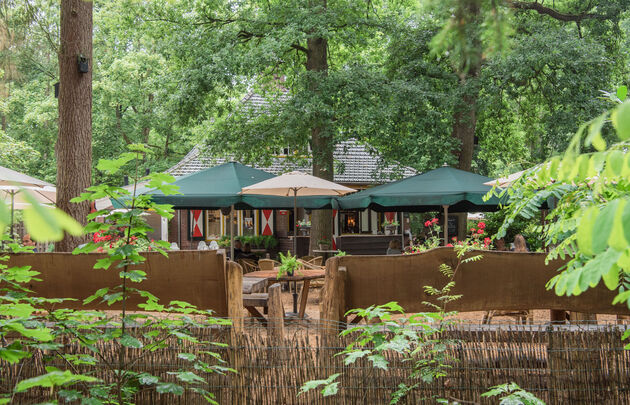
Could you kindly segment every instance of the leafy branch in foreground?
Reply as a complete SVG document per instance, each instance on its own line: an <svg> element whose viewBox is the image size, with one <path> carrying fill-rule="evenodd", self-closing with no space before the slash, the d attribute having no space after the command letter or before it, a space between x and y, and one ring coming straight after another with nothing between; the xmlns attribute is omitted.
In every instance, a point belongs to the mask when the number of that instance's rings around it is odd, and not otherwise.
<svg viewBox="0 0 630 405"><path fill-rule="evenodd" d="M436 302L423 302L435 311L406 315L399 303L391 302L380 305L373 305L364 309L355 309L348 311L346 315L354 314L366 320L366 324L352 327L341 332L340 337L353 336L353 341L336 356L344 356L344 366L349 366L362 359L366 359L372 367L370 373L377 369L388 371L391 365L386 353L398 353L404 362L413 362L412 372L403 378L391 395L390 404L395 404L402 400L412 391L419 388L421 384L431 383L437 379L446 376L451 363L455 360L446 352L455 342L441 337L446 327L455 321L449 320L456 312L446 312L447 304L462 297L452 293L455 275L462 264L480 260L483 255L465 256L476 248L467 240L458 243L454 248L457 260L455 265L441 264L438 271L448 280L442 288L423 286L425 293L434 297ZM317 389L325 396L336 395L339 391L341 373L336 373L325 379L308 381L302 386L298 395L304 394L310 390Z"/></svg>
<svg viewBox="0 0 630 405"><path fill-rule="evenodd" d="M508 383L491 387L489 391L480 395L483 397L493 397L502 396L500 399L500 405L545 405L545 403L531 393L521 388L516 383Z"/></svg>
<svg viewBox="0 0 630 405"><path fill-rule="evenodd" d="M615 98L620 104L581 126L563 155L554 157L527 171L506 190L493 190L492 193L509 196L508 216L496 235L500 238L517 216L533 218L545 202L553 207L546 219L549 224L537 229L551 248L547 260L559 258L568 260L567 264L546 284L549 289L554 288L556 295L578 295L603 281L607 288L619 292L611 304L625 303L630 308L630 153L630 100L626 100L627 88L620 87ZM609 145L602 135L602 129L609 122L615 130L615 142Z"/></svg>
<svg viewBox="0 0 630 405"><path fill-rule="evenodd" d="M118 242L106 250L106 256L97 260L95 269L119 272L120 284L101 288L85 300L86 304L96 301L122 307L121 311L102 311L58 309L47 308L49 312L34 319L33 313L41 309L33 304L60 302L28 297L30 292L18 284L33 280L38 273L24 267L2 272L0 278L4 295L0 297L0 309L7 318L0 320L0 338L13 331L20 333L24 339L13 339L10 345L1 347L0 358L15 363L29 356L33 350L45 350L44 361L56 360L57 368L48 368L46 374L17 382L13 393L5 393L0 402L10 402L14 396L30 389L41 387L50 388L46 399L50 401L80 402L86 404L132 404L137 394L149 390L162 394L181 395L188 390L211 403L216 403L214 395L207 390L207 376L212 373L224 373L233 372L212 348L223 345L211 341L201 340L194 334L193 329L219 325L229 325L230 321L214 318L210 310L201 310L183 301L173 301L164 305L151 292L135 287L149 276L139 267L147 259L140 252L147 247L166 256L167 242L148 240L147 234L151 231L141 215L146 209L167 217L172 217L172 207L155 204L146 196L136 195L137 185L140 181L146 182L148 187L159 189L166 193L173 193L172 177L164 174L152 174L142 178L138 176L138 164L143 154L149 152L144 146L133 145L132 150L114 161L100 161L98 168L112 174L131 163L135 169L133 193L121 188L102 185L92 187L74 201L94 200L105 197L116 199L125 204L127 210L111 213L102 210L91 214L84 231L119 238ZM152 354L172 352L174 348L180 363L161 370L155 375L140 370L140 362ZM95 240L75 250L74 254L103 250L108 240L95 238ZM145 301L137 306L146 312L129 313L129 299L135 294ZM98 216L106 217L104 222L95 221Z"/></svg>

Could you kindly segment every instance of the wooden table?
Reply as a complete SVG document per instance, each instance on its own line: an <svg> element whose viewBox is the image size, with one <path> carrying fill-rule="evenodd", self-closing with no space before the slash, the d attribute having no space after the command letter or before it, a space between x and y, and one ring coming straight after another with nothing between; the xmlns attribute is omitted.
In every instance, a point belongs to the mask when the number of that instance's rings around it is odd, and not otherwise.
<svg viewBox="0 0 630 405"><path fill-rule="evenodd" d="M280 282L294 282L294 307L296 306L297 300L296 284L299 280L303 282L302 295L301 293L298 315L299 318L304 318L305 311L307 302L310 284L310 280L317 279L325 277L325 269L309 269L299 270L292 276L284 275L277 279L278 269L271 271L258 271L247 273L247 278L256 278L265 279L268 285Z"/></svg>
<svg viewBox="0 0 630 405"><path fill-rule="evenodd" d="M327 259L339 253L339 250L315 250L314 248L313 252L314 256L322 256L323 258L323 265L325 265Z"/></svg>

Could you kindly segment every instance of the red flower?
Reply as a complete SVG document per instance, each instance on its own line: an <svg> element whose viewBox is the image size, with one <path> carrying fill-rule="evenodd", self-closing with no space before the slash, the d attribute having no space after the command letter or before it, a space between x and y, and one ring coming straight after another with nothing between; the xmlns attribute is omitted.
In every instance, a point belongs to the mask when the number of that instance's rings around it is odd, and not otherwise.
<svg viewBox="0 0 630 405"><path fill-rule="evenodd" d="M485 245L489 245L491 241L492 240L488 237L484 238L484 243Z"/></svg>
<svg viewBox="0 0 630 405"><path fill-rule="evenodd" d="M484 232L484 230L482 229L478 229L477 233L479 234L483 234Z"/></svg>
<svg viewBox="0 0 630 405"><path fill-rule="evenodd" d="M451 238L453 241L457 241L457 237L453 237Z"/></svg>
<svg viewBox="0 0 630 405"><path fill-rule="evenodd" d="M480 222L476 225L481 229L485 229L486 225L484 222Z"/></svg>
<svg viewBox="0 0 630 405"><path fill-rule="evenodd" d="M434 218L431 220L431 224L434 224L438 222L438 218Z"/></svg>
<svg viewBox="0 0 630 405"><path fill-rule="evenodd" d="M450 243L445 246L449 247L453 247L454 246Z"/></svg>
<svg viewBox="0 0 630 405"><path fill-rule="evenodd" d="M475 231L476 233L476 229L474 227L469 230L474 233Z"/></svg>
<svg viewBox="0 0 630 405"><path fill-rule="evenodd" d="M424 224L425 227L430 227L431 225L431 221L426 221Z"/></svg>

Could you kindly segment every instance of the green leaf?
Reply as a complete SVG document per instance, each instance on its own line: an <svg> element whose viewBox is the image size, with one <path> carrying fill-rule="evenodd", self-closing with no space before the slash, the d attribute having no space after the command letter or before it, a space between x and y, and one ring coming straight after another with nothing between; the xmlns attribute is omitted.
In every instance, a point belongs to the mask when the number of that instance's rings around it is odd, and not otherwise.
<svg viewBox="0 0 630 405"><path fill-rule="evenodd" d="M93 268L96 269L107 269L113 264L117 261L109 257L107 257L105 258L98 259Z"/></svg>
<svg viewBox="0 0 630 405"><path fill-rule="evenodd" d="M142 373L138 375L138 379L141 384L144 385L153 385L158 383L159 382L159 378L155 376L151 375L147 373Z"/></svg>
<svg viewBox="0 0 630 405"><path fill-rule="evenodd" d="M347 365L352 364L357 361L356 360L365 356L371 353L371 351L367 350L359 350L355 351L349 352L344 360L344 364Z"/></svg>
<svg viewBox="0 0 630 405"><path fill-rule="evenodd" d="M20 341L15 341L5 347L0 347L0 358L12 364L17 362L22 359L30 356L31 354L27 351L23 350Z"/></svg>
<svg viewBox="0 0 630 405"><path fill-rule="evenodd" d="M599 214L599 209L596 207L591 207L585 211L579 219L579 225L577 233L578 246L583 253L588 256L593 255L593 230L595 226L597 218Z"/></svg>
<svg viewBox="0 0 630 405"><path fill-rule="evenodd" d="M98 290L92 295L83 300L83 304L87 304L95 300L95 299L103 297L109 291L109 287L105 287Z"/></svg>
<svg viewBox="0 0 630 405"><path fill-rule="evenodd" d="M188 371L184 371L180 372L169 372L169 374L175 375L177 379L181 381L187 383L202 382L206 381L204 379L192 372Z"/></svg>
<svg viewBox="0 0 630 405"><path fill-rule="evenodd" d="M35 387L49 387L61 386L79 382L95 382L100 380L96 378L84 375L76 375L69 371L52 371L52 372L32 378L20 381L17 385L15 389L18 392L22 392Z"/></svg>
<svg viewBox="0 0 630 405"><path fill-rule="evenodd" d="M615 219L620 202L619 198L605 207L598 215L596 219L593 223L592 245L592 252L597 255L607 249L609 238L612 238L612 234ZM581 222L579 226L583 226Z"/></svg>
<svg viewBox="0 0 630 405"><path fill-rule="evenodd" d="M617 305L615 304L626 302L629 300L630 300L630 290L627 290L621 293L616 296L615 297L612 302L612 305ZM629 330L630 332L630 329L628 329Z"/></svg>
<svg viewBox="0 0 630 405"><path fill-rule="evenodd" d="M607 153L606 159L606 165L604 173L607 177L614 178L621 176L623 169L625 161L625 154L618 150L614 150Z"/></svg>
<svg viewBox="0 0 630 405"><path fill-rule="evenodd" d="M630 138L630 101L626 101L615 109L611 115L612 122L614 127L615 128L620 139L624 141Z"/></svg>
<svg viewBox="0 0 630 405"><path fill-rule="evenodd" d="M82 226L66 213L56 208L43 207L31 196L25 193L25 199L32 205L23 211L23 216L25 225L32 238L39 241L58 241L62 239L65 231L74 236L78 236L83 234L83 230Z"/></svg>
<svg viewBox="0 0 630 405"><path fill-rule="evenodd" d="M616 263L622 253L610 247L606 252L599 254L585 264L584 267L576 271L579 276L579 285L578 283L579 292L573 291L574 296L585 291L590 287L594 287L597 285L604 274L608 273L613 266L616 268Z"/></svg>
<svg viewBox="0 0 630 405"><path fill-rule="evenodd" d="M324 397L335 395L339 392L338 391L339 382L334 382L327 385L323 387L322 393Z"/></svg>
<svg viewBox="0 0 630 405"><path fill-rule="evenodd" d="M616 94L620 101L625 101L627 94L628 90L626 86L624 85L623 85L619 87L618 86Z"/></svg>
<svg viewBox="0 0 630 405"><path fill-rule="evenodd" d="M157 392L162 394L167 393L178 395L182 395L184 393L184 389L182 386L172 383L162 383L157 385L156 390Z"/></svg>
<svg viewBox="0 0 630 405"><path fill-rule="evenodd" d="M614 210L612 221L613 221L610 234L606 240L610 246L620 251L624 251L630 244L630 238L626 234L624 228L630 228L630 224L624 222L624 220L630 219L630 205L626 199L616 199L610 202L604 211L610 207ZM606 237L602 233L601 237ZM627 218L623 218L627 215Z"/></svg>
<svg viewBox="0 0 630 405"><path fill-rule="evenodd" d="M143 345L141 341L140 341L134 337L128 334L124 334L120 339L120 344L126 347L129 347L139 349L143 347Z"/></svg>
<svg viewBox="0 0 630 405"><path fill-rule="evenodd" d="M189 361L193 361L197 358L196 357L194 354L190 353L179 353L178 356L178 358L183 359Z"/></svg>
<svg viewBox="0 0 630 405"><path fill-rule="evenodd" d="M100 159L97 165L97 169L101 171L105 172L109 174L114 174L119 171L121 167L135 158L136 154L127 152L129 153L123 153L120 158L111 160L104 159Z"/></svg>
<svg viewBox="0 0 630 405"><path fill-rule="evenodd" d="M14 303L7 305L0 305L0 312L3 316L21 318L25 318L30 316L36 309L32 305L24 303Z"/></svg>
<svg viewBox="0 0 630 405"><path fill-rule="evenodd" d="M609 116L607 111L596 118L592 121L589 127L589 132L587 137L584 142L586 147L592 144L594 148L600 151L604 150L606 147L606 143L601 134L601 130L606 121L606 118Z"/></svg>
<svg viewBox="0 0 630 405"><path fill-rule="evenodd" d="M6 326L7 329L11 329L17 332L26 337L34 339L39 341L46 342L52 341L54 338L50 329L44 327L28 328L20 323L12 323Z"/></svg>
<svg viewBox="0 0 630 405"><path fill-rule="evenodd" d="M616 290L619 284L619 276L620 270L617 265L613 265L607 273L603 274L602 278L604 282L604 283L609 290Z"/></svg>
<svg viewBox="0 0 630 405"><path fill-rule="evenodd" d="M388 361L381 355L376 354L374 355L368 356L368 359L372 362L374 367L386 370L388 369Z"/></svg>
<svg viewBox="0 0 630 405"><path fill-rule="evenodd" d="M336 373L331 375L328 379L322 380L311 380L304 383L300 389L298 396L311 390L317 388L322 385L325 385L324 391L327 386L335 384L335 387L328 391L328 396L336 394L337 390L338 383L334 381L342 374Z"/></svg>
<svg viewBox="0 0 630 405"><path fill-rule="evenodd" d="M127 278L133 282L140 282L146 279L146 274L144 271L138 270L134 270L127 272L121 271L119 274L120 278Z"/></svg>

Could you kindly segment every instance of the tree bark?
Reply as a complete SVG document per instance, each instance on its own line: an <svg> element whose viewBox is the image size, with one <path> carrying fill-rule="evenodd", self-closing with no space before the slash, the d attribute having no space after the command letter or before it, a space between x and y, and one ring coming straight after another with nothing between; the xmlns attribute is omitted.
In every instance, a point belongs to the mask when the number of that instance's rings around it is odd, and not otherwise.
<svg viewBox="0 0 630 405"><path fill-rule="evenodd" d="M333 158L334 142L332 135L324 123L326 119L321 119L319 123L311 128L311 142L313 158L312 169L313 175L333 182L334 174ZM306 69L309 73L309 90L316 93L320 92L319 85L320 78L327 76L328 66L327 54L328 48L326 38L315 37L307 39L307 52ZM333 228L332 214L331 210L314 210L312 216L312 222L309 252L317 249L318 241L323 238L331 240ZM327 0L321 0L310 4L320 6L325 9Z"/></svg>
<svg viewBox="0 0 630 405"><path fill-rule="evenodd" d="M59 134L56 147L57 161L57 206L79 222L85 225L89 207L89 201L77 204L69 202L73 198L79 196L91 183L92 150L91 146L92 134L92 2L84 0L61 0L59 68L60 78L59 101ZM57 244L56 251L69 251L85 241L87 237L73 237L67 234L64 239ZM79 54L88 59L89 68L87 73L80 73L78 66Z"/></svg>
<svg viewBox="0 0 630 405"><path fill-rule="evenodd" d="M471 167L474 149L474 139L476 128L477 117L476 113L477 101L479 95L478 80L481 67L482 55L482 44L477 27L480 19L480 2L474 0L461 2L457 11L457 20L461 36L472 36L470 49L461 55L459 64L456 69L462 96L458 103L456 103L453 118L452 136L459 141L459 149L455 151L458 161L458 169L469 171Z"/></svg>

